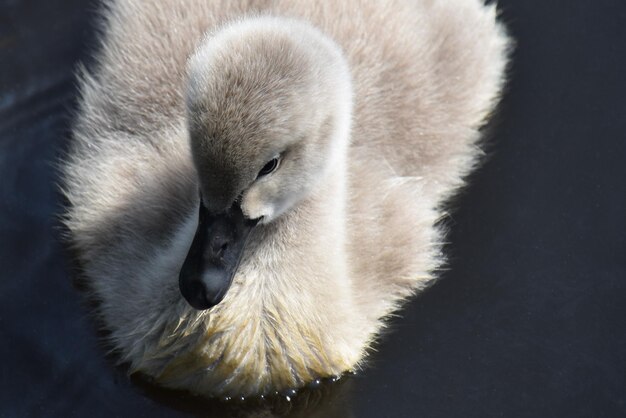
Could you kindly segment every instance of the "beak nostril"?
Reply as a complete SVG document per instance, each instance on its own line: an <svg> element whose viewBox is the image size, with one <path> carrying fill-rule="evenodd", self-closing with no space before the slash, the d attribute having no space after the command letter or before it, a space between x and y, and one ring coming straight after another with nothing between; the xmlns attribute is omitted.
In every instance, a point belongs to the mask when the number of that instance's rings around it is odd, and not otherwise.
<svg viewBox="0 0 626 418"><path fill-rule="evenodd" d="M211 243L210 247L212 252L214 256L221 257L227 249L229 245L229 243L227 239L216 239Z"/></svg>

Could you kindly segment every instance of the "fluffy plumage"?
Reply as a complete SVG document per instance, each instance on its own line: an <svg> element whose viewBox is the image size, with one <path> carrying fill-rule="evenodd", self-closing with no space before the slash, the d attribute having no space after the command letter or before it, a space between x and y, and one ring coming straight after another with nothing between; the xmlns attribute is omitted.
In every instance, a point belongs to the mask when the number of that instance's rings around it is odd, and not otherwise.
<svg viewBox="0 0 626 418"><path fill-rule="evenodd" d="M81 97L72 146L64 166L64 190L71 204L65 219L115 349L131 368L155 377L163 385L211 395L251 395L300 386L314 379L358 368L384 319L401 301L423 288L441 262L441 231L434 226L442 214L441 204L459 187L476 160L479 129L494 106L503 82L508 41L492 7L475 0L435 1L234 1L116 0L107 5L101 48L94 71L81 73ZM271 140L288 140L290 129L301 129L303 145L335 138L301 156L311 163L289 177L307 191L271 216L263 212L266 196L292 186L287 182L277 190L263 189L244 197L250 216L267 215L266 223L253 232L231 289L221 303L208 311L194 311L180 295L177 277L197 225L198 190L218 161L207 142L195 146L189 134L196 129L206 138L209 115L219 115L211 126L229 139L218 162L242 178L223 175L223 182L249 180L253 160ZM305 87L292 89L279 76L277 88L241 95L241 107L208 101L228 79L219 69L228 67L235 85L262 83L272 76L252 64L273 54L261 47L246 48L246 26L264 27L269 33L253 39L272 39L276 32L292 32L289 51L306 51L283 59L299 71L318 75L297 78ZM222 50L224 61L215 61L215 52L230 29L230 41L244 46ZM224 123L232 109L241 122L246 109L256 109L249 124ZM244 51L240 62L233 51ZM282 61L279 53L269 64Z"/></svg>

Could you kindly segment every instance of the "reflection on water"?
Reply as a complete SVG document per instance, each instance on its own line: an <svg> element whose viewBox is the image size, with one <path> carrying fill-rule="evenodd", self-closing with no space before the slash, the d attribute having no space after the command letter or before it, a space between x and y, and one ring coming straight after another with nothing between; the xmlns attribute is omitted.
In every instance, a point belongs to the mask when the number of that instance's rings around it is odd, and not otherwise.
<svg viewBox="0 0 626 418"><path fill-rule="evenodd" d="M215 418L287 417L292 418L349 418L353 416L349 401L351 390L352 378L348 375L344 376L339 379L326 379L289 395L276 395L263 398L235 399L208 399L193 395L187 392L165 389L151 384L147 378L134 373L131 377L132 383L141 390L143 394L161 405L197 416L205 416Z"/></svg>

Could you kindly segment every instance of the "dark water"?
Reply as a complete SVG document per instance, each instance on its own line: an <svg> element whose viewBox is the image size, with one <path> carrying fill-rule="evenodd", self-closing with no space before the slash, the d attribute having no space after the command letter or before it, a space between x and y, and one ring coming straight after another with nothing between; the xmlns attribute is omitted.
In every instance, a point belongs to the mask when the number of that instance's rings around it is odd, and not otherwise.
<svg viewBox="0 0 626 418"><path fill-rule="evenodd" d="M324 417L410 417L499 416L626 417L626 81L626 3L615 0L585 1L500 0L503 17L518 43L509 86L497 123L491 128L490 160L471 178L471 184L453 204L447 252L452 258L439 283L408 305L392 323L365 371L296 395L289 403L283 398L261 403L205 401L185 394L160 390L112 365L71 277L72 267L58 240L55 217L63 205L55 190L56 176L53 165L65 146L75 95L72 73L78 60L85 60L93 45L95 3L76 0L0 1L0 417L43 416L250 416L250 411L268 410L279 416Z"/></svg>

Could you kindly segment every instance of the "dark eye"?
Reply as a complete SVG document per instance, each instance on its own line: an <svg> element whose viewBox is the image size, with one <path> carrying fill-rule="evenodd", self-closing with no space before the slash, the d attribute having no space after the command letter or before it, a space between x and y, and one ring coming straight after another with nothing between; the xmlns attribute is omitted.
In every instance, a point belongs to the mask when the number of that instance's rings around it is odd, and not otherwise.
<svg viewBox="0 0 626 418"><path fill-rule="evenodd" d="M259 172L257 178L260 177L267 175L271 173L277 169L279 165L279 157L275 157L266 163L263 167Z"/></svg>

